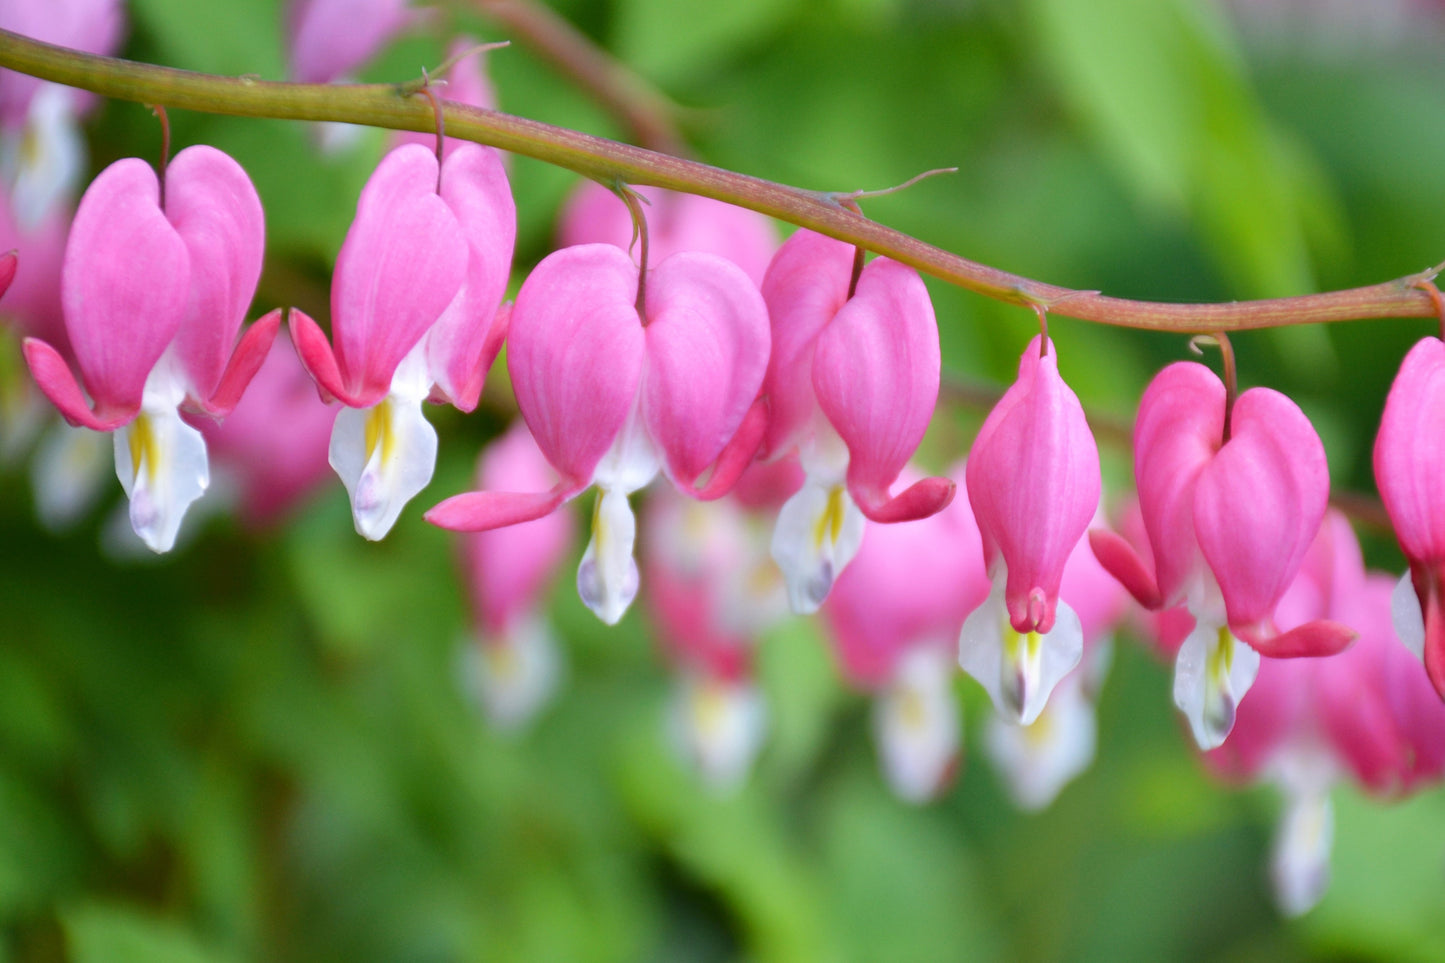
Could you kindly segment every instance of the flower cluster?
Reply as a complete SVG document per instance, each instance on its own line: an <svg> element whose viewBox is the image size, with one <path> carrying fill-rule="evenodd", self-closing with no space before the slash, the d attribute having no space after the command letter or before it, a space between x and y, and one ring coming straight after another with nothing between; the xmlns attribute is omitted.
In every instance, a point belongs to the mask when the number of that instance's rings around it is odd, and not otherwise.
<svg viewBox="0 0 1445 963"><path fill-rule="evenodd" d="M57 191L21 171L4 212L26 239L7 309L31 320L23 353L40 390L72 425L109 435L133 530L156 553L175 546L186 513L212 483L212 457L246 512L258 522L279 516L314 486L330 464L349 496L356 532L383 539L432 479L439 449L423 402L476 407L502 349L519 420L481 456L476 489L443 500L424 514L429 523L464 534L460 543L477 632L465 670L486 714L501 726L516 726L545 704L561 673L562 654L540 609L553 573L570 554L573 532L562 509L596 487L587 541L575 575L579 598L607 625L617 624L640 595L679 679L672 714L674 742L711 785L725 789L741 783L763 744L768 704L756 679L753 653L785 611L820 614L843 677L873 698L881 768L897 795L921 803L942 793L962 762L955 664L976 680L990 701L985 750L1020 806L1040 809L1090 763L1095 744L1094 704L1107 666L1111 631L1126 615L1126 592L1147 612L1148 635L1175 661L1174 700L1212 768L1235 778L1270 778L1289 799L1274 869L1282 906L1301 912L1323 892L1330 822L1328 788L1343 776L1379 793L1402 793L1445 775L1445 343L1429 337L1410 351L1387 401L1373 460L1410 571L1393 592L1366 572L1348 521L1331 513L1325 447L1304 413L1282 393L1264 387L1237 393L1202 363L1165 367L1143 393L1131 441L1138 510L1115 533L1104 524L1099 453L1082 404L1062 378L1058 345L1044 331L1022 349L1016 379L985 418L968 457L944 476L912 465L931 420L940 390L939 333L928 289L912 267L801 229L776 247L771 226L756 215L714 201L590 185L567 206L562 246L536 264L508 303L517 216L502 155L474 144L397 139L368 179L331 276L329 329L296 308L287 341L281 308L243 328L264 265L262 201L240 165L214 147L190 146L158 170L135 157L116 161L91 182L74 214L45 227ZM325 81L351 72L381 41L358 33L354 50L313 43L341 13L335 3L304 3L297 12L292 70ZM0 121L25 125L22 139L55 129L45 92L0 89ZM374 20L389 34L413 22L401 3L377 3ZM88 17L95 36L61 38L98 49L115 42L110 19ZM664 476L643 509L641 566L632 497ZM490 96L478 74L457 93L483 103ZM10 287L17 263L0 257L0 287Z"/></svg>

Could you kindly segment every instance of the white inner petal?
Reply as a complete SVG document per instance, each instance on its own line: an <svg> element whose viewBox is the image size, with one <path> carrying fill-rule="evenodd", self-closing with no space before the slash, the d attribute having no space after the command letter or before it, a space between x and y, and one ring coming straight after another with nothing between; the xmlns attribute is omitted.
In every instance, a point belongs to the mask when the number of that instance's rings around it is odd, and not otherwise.
<svg viewBox="0 0 1445 963"><path fill-rule="evenodd" d="M1221 745L1233 727L1237 705L1254 681L1260 665L1260 656L1255 650L1232 635L1225 626L1200 620L1183 644L1176 659L1173 694L1175 703L1188 719L1193 736L1200 749L1209 750Z"/></svg>
<svg viewBox="0 0 1445 963"><path fill-rule="evenodd" d="M732 682L703 675L684 675L679 679L669 710L668 726L673 743L684 760L694 766L708 788L720 793L735 792L745 780L762 745L767 726L767 709L761 693L750 681Z"/></svg>
<svg viewBox="0 0 1445 963"><path fill-rule="evenodd" d="M1318 904L1327 890L1330 876L1330 855L1333 841L1334 821L1332 802L1327 788L1322 791L1287 792L1286 806L1273 846L1270 874L1276 900L1281 912L1290 917L1302 915Z"/></svg>
<svg viewBox="0 0 1445 963"><path fill-rule="evenodd" d="M577 580L578 590L583 602L606 624L614 625L620 620L635 597L639 587L639 573L633 554L636 532L636 523L625 492L611 487L600 489L594 507L591 536L578 569Z"/></svg>
<svg viewBox="0 0 1445 963"><path fill-rule="evenodd" d="M420 346L409 353L394 373L390 391L378 404L366 409L341 408L335 421L329 447L329 461L346 488L351 501L355 531L370 540L379 540L389 532L407 503L429 484L434 471L438 444L436 432L423 415L422 405L431 387L426 375L424 350Z"/></svg>
<svg viewBox="0 0 1445 963"><path fill-rule="evenodd" d="M464 683L492 725L502 730L517 730L527 725L550 700L558 688L563 674L562 652L547 622L537 614L530 614L515 620L504 636L472 639L462 646Z"/></svg>
<svg viewBox="0 0 1445 963"><path fill-rule="evenodd" d="M826 598L836 578L856 554L862 542L865 519L841 482L823 483L810 474L802 488L785 502L779 513L771 544L771 554L784 574L790 608L799 615L815 613Z"/></svg>
<svg viewBox="0 0 1445 963"><path fill-rule="evenodd" d="M112 460L113 442L105 434L81 427L73 427L57 420L42 436L30 466L30 473L37 514L42 525L52 532L64 531L77 522L94 507L104 487Z"/></svg>
<svg viewBox="0 0 1445 963"><path fill-rule="evenodd" d="M1391 598L1391 611L1394 630L1401 642L1423 662L1425 635L1425 629L1423 615L1418 597L1415 592L1410 572L1407 570L1393 590Z"/></svg>
<svg viewBox="0 0 1445 963"><path fill-rule="evenodd" d="M984 748L1016 805L1025 810L1038 811L1050 805L1065 785L1088 768L1095 756L1097 728L1094 706L1084 693L1081 675L1077 673L1068 677L1055 690L1047 706L1028 727L1012 724L997 716L990 718L985 735Z"/></svg>
<svg viewBox="0 0 1445 963"><path fill-rule="evenodd" d="M0 163L11 189L12 206L17 226L23 231L33 231L72 194L86 165L85 143L74 115L74 92L63 86L46 82L40 86L31 102L25 125L18 137L6 139Z"/></svg>
<svg viewBox="0 0 1445 963"><path fill-rule="evenodd" d="M1055 626L1047 633L1018 633L1010 623L1004 598L1007 574L1005 565L999 563L989 597L965 621L960 634L959 661L962 668L979 682L989 694L999 715L1015 724L1028 725L1036 720L1057 683L1080 662L1083 651L1082 627L1077 615L1063 600L1057 604Z"/></svg>
<svg viewBox="0 0 1445 963"><path fill-rule="evenodd" d="M917 803L934 798L945 787L960 754L961 722L951 683L954 668L944 649L926 644L915 647L902 658L891 682L875 701L873 723L884 775L894 792L904 800Z"/></svg>
<svg viewBox="0 0 1445 963"><path fill-rule="evenodd" d="M182 421L175 408L156 411L144 408L132 422L113 433L116 471L130 501L129 514L134 533L154 552L163 553L173 548L183 518L189 506L203 494L209 483L207 452L204 440L199 431Z"/></svg>

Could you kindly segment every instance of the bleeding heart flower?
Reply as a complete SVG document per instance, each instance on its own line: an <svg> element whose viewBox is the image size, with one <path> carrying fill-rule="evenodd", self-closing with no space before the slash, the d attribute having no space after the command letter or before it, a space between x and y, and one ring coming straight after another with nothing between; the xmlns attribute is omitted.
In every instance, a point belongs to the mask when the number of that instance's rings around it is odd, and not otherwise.
<svg viewBox="0 0 1445 963"><path fill-rule="evenodd" d="M387 534L407 502L429 483L435 466L437 439L420 406L430 397L446 400L465 412L475 408L488 369L499 351L506 331L506 312L498 310L509 273L515 234L515 208L497 152L469 144L448 155L439 172L434 154L416 143L394 149L382 160L361 194L357 214L339 254L332 287L333 350L314 320L293 309L290 324L300 357L327 400L337 398L347 406L336 416L329 459L349 491L357 533L375 541Z"/></svg>
<svg viewBox="0 0 1445 963"><path fill-rule="evenodd" d="M769 353L766 305L741 270L719 257L691 253L675 255L647 272L644 317L638 310L639 269L621 249L599 244L563 249L543 260L523 285L512 313L508 365L520 410L540 448L562 479L551 491L532 493L473 492L453 497L427 512L428 521L453 530L487 530L543 516L593 484L601 490L593 513L592 536L578 572L578 589L585 603L609 625L619 620L637 591L638 573L632 554L636 526L627 499L662 470L684 493L707 500L726 494L752 458L766 424L766 406L756 400ZM710 467L711 479L698 485Z"/></svg>
<svg viewBox="0 0 1445 963"><path fill-rule="evenodd" d="M1196 625L1181 647L1176 662L1174 696L1201 748L1218 747L1232 727L1236 707L1256 676L1261 655L1278 658L1333 654L1348 645L1356 635L1347 627L1322 618L1279 632L1273 621L1274 609L1295 576L1320 525L1328 499L1329 481L1323 446L1305 415L1284 394L1261 387L1241 393L1230 412L1231 435L1225 438L1226 392L1223 383L1204 365L1184 361L1165 368L1144 393L1134 434L1136 481L1154 572L1126 540L1098 530L1090 536L1098 560L1147 608L1158 609L1185 603Z"/></svg>
<svg viewBox="0 0 1445 963"><path fill-rule="evenodd" d="M1205 755L1212 770L1234 781L1265 779L1276 784L1286 799L1285 814L1276 838L1271 874L1280 908L1292 917L1308 910L1321 898L1328 883L1333 824L1331 789L1345 775L1373 794L1396 796L1445 775L1445 710L1412 657L1394 637L1390 620L1392 579L1366 572L1354 533L1341 513L1330 512L1276 613L1276 620L1285 630L1318 619L1333 619L1359 628L1360 640L1346 652L1320 659L1263 660L1249 699L1239 706L1235 726L1222 746Z"/></svg>
<svg viewBox="0 0 1445 963"><path fill-rule="evenodd" d="M85 145L78 120L94 101L93 95L7 69L0 73L0 172L10 196L16 222L25 233L33 232L67 206L87 165ZM48 43L95 54L110 55L118 50L125 27L122 0L14 0L0 5L0 28Z"/></svg>
<svg viewBox="0 0 1445 963"><path fill-rule="evenodd" d="M764 741L767 711L766 701L753 676L753 657L760 633L787 611L781 580L766 553L766 534L756 518L741 510L731 498L702 503L663 490L648 498L644 518L648 550L643 556L647 609L676 680L669 718L672 740L709 788L725 793L741 785Z"/></svg>
<svg viewBox="0 0 1445 963"><path fill-rule="evenodd" d="M1445 699L1445 441L1440 433L1445 427L1445 345L1436 337L1419 340L1405 358L1388 395L1374 449L1374 467L1377 485L1410 569L1401 584L1396 627L1402 640L1420 657L1437 692ZM1405 594L1413 590L1414 610Z"/></svg>
<svg viewBox="0 0 1445 963"><path fill-rule="evenodd" d="M563 670L562 652L543 610L545 593L574 542L573 519L567 513L556 513L508 528L462 535L462 560L473 611L474 631L469 642L469 680L487 716L498 728L516 728L527 723L545 705L557 688ZM477 484L484 489L541 489L555 482L555 475L521 421L483 450L478 463Z"/></svg>
<svg viewBox="0 0 1445 963"><path fill-rule="evenodd" d="M805 614L816 611L861 543L865 519L887 523L923 518L942 510L953 497L954 484L945 478L924 478L894 497L889 491L922 439L936 403L940 372L938 331L928 291L914 269L880 257L865 267L851 296L849 291L854 252L850 245L801 229L777 252L761 288L771 316L774 347L765 384L772 415L762 455L771 459L799 452L807 481L780 511L771 550L787 580L792 610Z"/></svg>
<svg viewBox="0 0 1445 963"><path fill-rule="evenodd" d="M977 527L967 498L956 498L947 508L930 518L866 529L858 554L841 576L821 609L844 674L853 684L874 694L874 729L884 772L894 792L907 801L922 802L939 796L957 771L961 749L962 721L952 688L953 648L965 616L985 599L989 590ZM915 473L904 471L905 484L918 477ZM952 474L962 482L962 466Z"/></svg>
<svg viewBox="0 0 1445 963"><path fill-rule="evenodd" d="M960 638L959 663L989 691L998 712L1020 724L1031 724L1042 710L1051 690L1081 660L1084 634L1077 614L1058 598L1066 562L1098 509L1101 482L1097 448L1078 399L1060 377L1052 343L1035 337L1021 358L1018 378L987 417L975 441L967 465L969 497L981 532L985 560L993 588L989 597L965 622Z"/></svg>
<svg viewBox="0 0 1445 963"><path fill-rule="evenodd" d="M212 148L197 145L179 153L167 169L163 207L157 176L148 164L134 157L113 163L92 184L80 202L65 254L62 297L68 335L91 406L62 355L46 342L27 338L24 353L37 384L71 423L114 433L117 472L130 500L130 518L137 533L154 552L170 550L187 507L204 492L210 480L205 445L199 432L180 418L181 408L221 418L233 408L266 355L280 322L279 310L258 321L237 344L236 338L260 276L264 239L263 209L247 175L233 159Z"/></svg>

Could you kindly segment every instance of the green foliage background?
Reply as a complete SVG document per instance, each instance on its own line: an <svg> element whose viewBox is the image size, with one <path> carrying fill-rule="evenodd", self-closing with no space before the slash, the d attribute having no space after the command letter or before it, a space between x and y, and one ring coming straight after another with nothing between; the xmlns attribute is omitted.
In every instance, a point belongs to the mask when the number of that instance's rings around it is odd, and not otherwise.
<svg viewBox="0 0 1445 963"><path fill-rule="evenodd" d="M1334 883L1322 906L1299 922L1282 922L1272 909L1263 874L1277 801L1267 789L1228 793L1205 778L1169 703L1168 672L1137 646L1122 645L1103 696L1099 761L1042 816L1015 814L985 764L973 758L945 800L919 810L892 800L877 774L863 701L840 683L813 624L795 619L767 638L760 662L775 727L754 779L737 798L712 799L673 758L661 733L666 677L636 610L614 631L595 622L562 575L551 606L572 661L566 691L531 731L512 739L489 732L457 685L456 658L466 627L449 536L421 523L421 509L464 486L477 448L502 425L498 410L468 419L434 410L443 439L438 477L381 545L354 536L339 484L280 530L253 534L214 516L191 543L164 560L116 562L96 550L102 516L59 538L37 529L23 472L0 477L0 960L148 961L647 960L1445 960L1445 792L1387 805L1339 791ZM869 215L965 255L1046 280L1123 296L1179 300L1247 298L1369 283L1414 272L1445 258L1445 68L1438 33L1383 40L1313 30L1249 36L1205 0L566 0L558 9L682 103L704 160L800 186L839 190L883 187L940 165L961 170L868 205ZM269 260L256 311L291 303L324 317L329 268L383 137L344 159L319 159L299 124L173 114L177 143L212 142L246 165L267 205ZM1337 487L1371 492L1369 453L1384 393L1402 352L1429 324L1378 322L1238 337L1243 379L1291 392L1324 434ZM127 56L176 66L280 78L284 64L277 0L135 0ZM1185 355L1184 339L1055 321L1064 375L1095 410L1126 418L1155 367ZM1033 316L933 283L948 371L1004 383L1034 323ZM518 44L488 59L506 111L615 136L610 120ZM512 166L521 222L517 276L546 252L570 174L520 158ZM156 151L156 126L141 106L112 102L91 123L93 163ZM412 37L387 52L366 77L400 81L442 60L440 40ZM960 454L981 413L941 409L922 457L941 468ZM1375 564L1401 567L1387 533L1368 533ZM1106 476L1119 493L1128 476L1126 452L1106 450ZM451 10L443 21L495 40L486 21ZM972 725L984 707L975 686L959 680Z"/></svg>

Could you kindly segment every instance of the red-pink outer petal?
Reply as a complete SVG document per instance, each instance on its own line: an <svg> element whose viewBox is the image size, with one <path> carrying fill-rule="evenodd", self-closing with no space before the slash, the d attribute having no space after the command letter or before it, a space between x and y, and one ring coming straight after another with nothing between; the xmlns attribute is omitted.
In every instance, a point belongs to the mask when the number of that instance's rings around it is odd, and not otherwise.
<svg viewBox="0 0 1445 963"><path fill-rule="evenodd" d="M752 281L733 263L715 255L685 252L669 258L647 273L646 375L642 389L642 411L650 436L662 452L669 476L688 488L719 456L738 430L760 390L769 357L770 335L766 305Z"/></svg>

